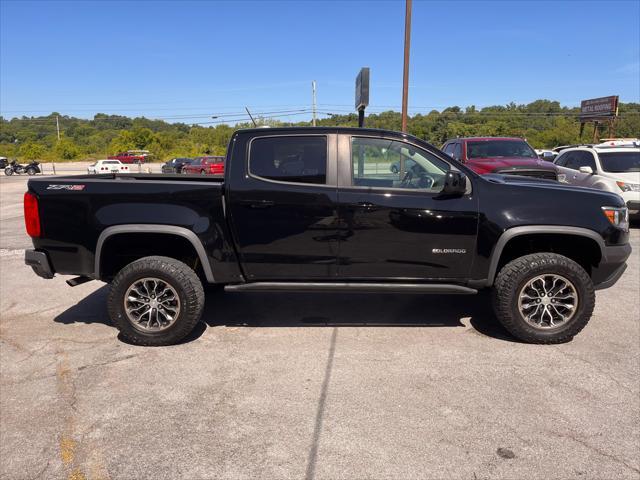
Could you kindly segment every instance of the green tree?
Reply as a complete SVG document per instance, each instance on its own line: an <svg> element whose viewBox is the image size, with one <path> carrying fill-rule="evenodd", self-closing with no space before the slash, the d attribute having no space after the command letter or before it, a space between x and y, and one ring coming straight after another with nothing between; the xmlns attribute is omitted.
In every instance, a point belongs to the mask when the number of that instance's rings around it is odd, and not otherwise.
<svg viewBox="0 0 640 480"><path fill-rule="evenodd" d="M27 160L35 160L42 159L45 153L45 149L44 146L38 143L32 141L22 144L19 148L19 154Z"/></svg>
<svg viewBox="0 0 640 480"><path fill-rule="evenodd" d="M67 138L61 138L57 143L54 149L56 156L60 159L66 160L70 160L76 158L80 153L79 149L75 143L71 139Z"/></svg>

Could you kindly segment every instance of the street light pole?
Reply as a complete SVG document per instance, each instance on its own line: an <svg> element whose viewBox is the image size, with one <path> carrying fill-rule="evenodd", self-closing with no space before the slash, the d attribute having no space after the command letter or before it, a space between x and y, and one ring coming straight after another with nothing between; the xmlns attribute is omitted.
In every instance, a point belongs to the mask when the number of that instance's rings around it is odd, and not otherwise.
<svg viewBox="0 0 640 480"><path fill-rule="evenodd" d="M402 100L402 131L407 132L407 121L408 99L409 69L410 47L411 22L412 0L406 0L405 19L405 30L404 53L403 91Z"/></svg>

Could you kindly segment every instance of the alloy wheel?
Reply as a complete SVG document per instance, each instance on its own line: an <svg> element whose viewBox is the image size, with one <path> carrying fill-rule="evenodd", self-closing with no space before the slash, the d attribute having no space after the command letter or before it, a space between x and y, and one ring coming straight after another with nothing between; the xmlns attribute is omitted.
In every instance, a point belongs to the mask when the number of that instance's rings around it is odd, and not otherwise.
<svg viewBox="0 0 640 480"><path fill-rule="evenodd" d="M552 274L544 274L535 277L526 282L520 291L518 298L518 310L527 323L537 329L550 329L559 327L570 321L574 316L577 310L579 301L577 291L573 283L563 276Z"/></svg>
<svg viewBox="0 0 640 480"><path fill-rule="evenodd" d="M124 305L126 314L129 320L135 328L148 332L156 332L168 329L176 320L180 313L180 300L176 290L167 282L159 278L147 277L135 281L127 290L124 297Z"/></svg>

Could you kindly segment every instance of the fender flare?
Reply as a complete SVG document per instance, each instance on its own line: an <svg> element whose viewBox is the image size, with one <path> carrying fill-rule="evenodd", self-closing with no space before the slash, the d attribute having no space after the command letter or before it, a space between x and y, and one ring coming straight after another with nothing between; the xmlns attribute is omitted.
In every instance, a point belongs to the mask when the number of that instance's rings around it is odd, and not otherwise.
<svg viewBox="0 0 640 480"><path fill-rule="evenodd" d="M581 236L596 241L600 249L602 260L606 259L606 254L605 243L602 237L594 231L585 228L553 225L537 225L533 226L523 226L510 228L501 234L491 254L489 268L486 285L488 287L492 286L497 273L497 269L502 252L507 243L512 239L518 236L533 234L559 234Z"/></svg>
<svg viewBox="0 0 640 480"><path fill-rule="evenodd" d="M201 241L194 232L183 227L168 225L142 224L124 224L109 227L102 231L98 238L95 251L94 270L94 277L100 280L100 265L102 249L106 240L115 235L125 233L154 233L176 235L186 239L192 244L198 256L207 280L210 283L214 283L214 278L211 266L204 247Z"/></svg>

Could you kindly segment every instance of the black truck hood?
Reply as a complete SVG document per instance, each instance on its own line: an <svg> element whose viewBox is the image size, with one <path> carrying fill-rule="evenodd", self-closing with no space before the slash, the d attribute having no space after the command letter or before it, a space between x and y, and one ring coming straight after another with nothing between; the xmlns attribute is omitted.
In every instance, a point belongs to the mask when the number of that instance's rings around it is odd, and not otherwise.
<svg viewBox="0 0 640 480"><path fill-rule="evenodd" d="M593 188L571 185L552 180L524 176L492 173L480 176L480 178L494 184L498 184L528 187L533 187L540 189L549 190L550 196L554 191L578 192L590 195L600 196L604 200L608 200L610 206L622 206L624 203L621 197L617 194Z"/></svg>

